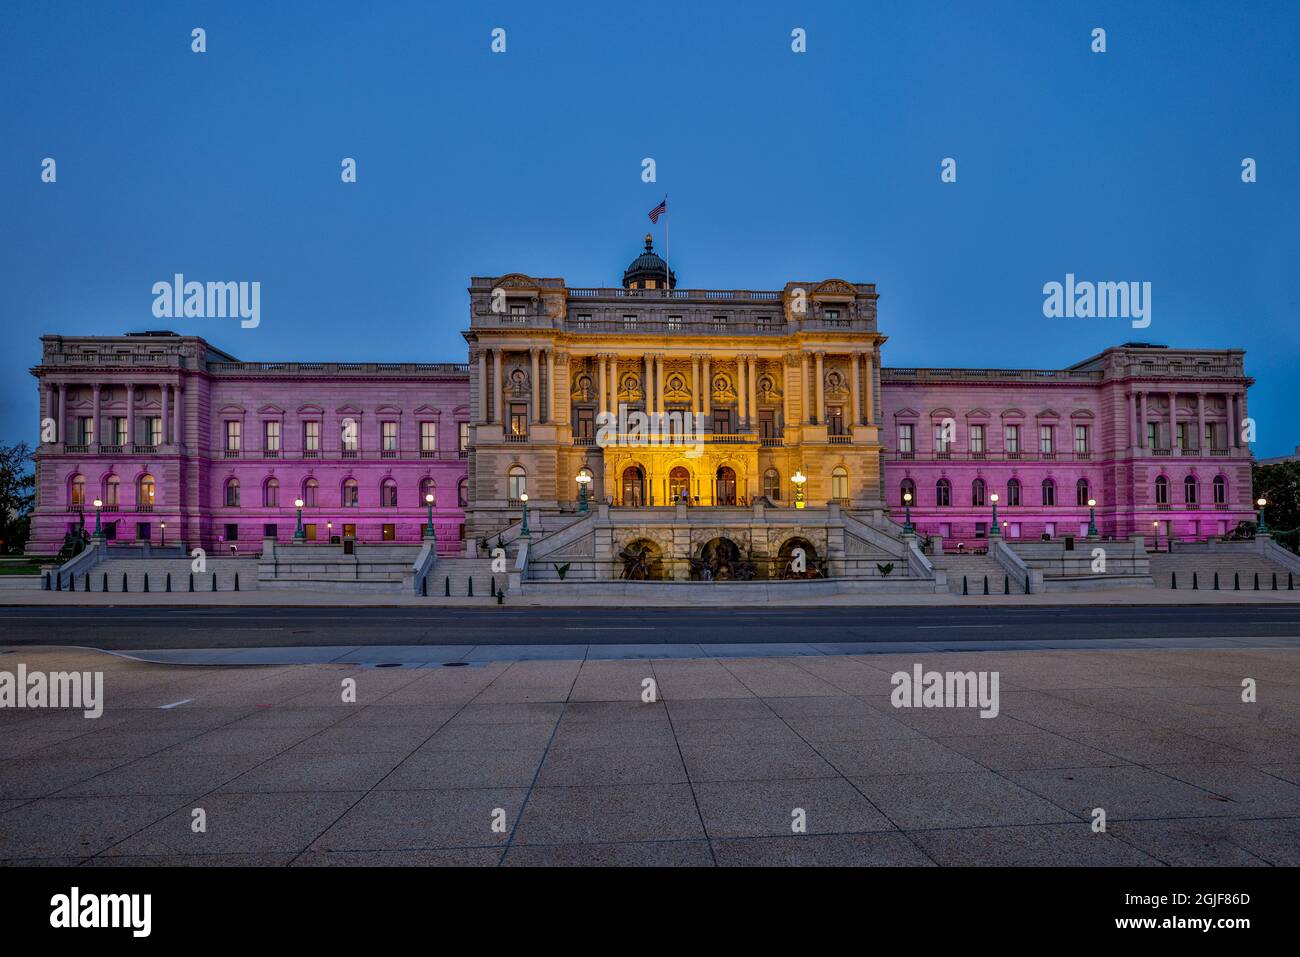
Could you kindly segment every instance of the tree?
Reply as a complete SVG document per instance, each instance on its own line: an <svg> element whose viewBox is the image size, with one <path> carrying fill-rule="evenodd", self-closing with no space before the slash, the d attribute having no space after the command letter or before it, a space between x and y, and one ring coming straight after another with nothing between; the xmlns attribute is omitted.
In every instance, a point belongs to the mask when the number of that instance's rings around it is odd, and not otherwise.
<svg viewBox="0 0 1300 957"><path fill-rule="evenodd" d="M21 553L29 537L31 513L35 496L35 477L29 466L31 459L31 448L23 441L15 445L0 445L0 553L10 554Z"/></svg>
<svg viewBox="0 0 1300 957"><path fill-rule="evenodd" d="M1284 462L1270 465L1254 465L1253 470L1253 501L1262 496L1266 500L1265 517L1269 530L1288 531L1300 528L1300 462Z"/></svg>

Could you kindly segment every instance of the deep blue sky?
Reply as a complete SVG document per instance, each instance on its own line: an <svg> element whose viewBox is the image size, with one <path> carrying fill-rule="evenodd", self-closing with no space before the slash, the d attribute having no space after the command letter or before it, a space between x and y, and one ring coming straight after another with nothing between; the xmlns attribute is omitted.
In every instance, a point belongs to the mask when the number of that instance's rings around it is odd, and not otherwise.
<svg viewBox="0 0 1300 957"><path fill-rule="evenodd" d="M649 208L670 194L673 265L684 287L763 288L834 276L878 283L887 364L1059 367L1125 340L1246 349L1261 456L1289 452L1300 440L1292 409L1300 332L1300 81L1300 3L735 3L580 4L7 2L0 16L0 304L7 345L0 357L0 442L37 437L36 387L26 370L38 360L40 333L107 334L162 326L199 334L243 359L463 361L468 277L516 271L566 278L572 285L614 285L639 250ZM260 280L263 324L245 331L233 320L154 320L150 286L178 271L199 280ZM1122 320L1044 319L1041 286L1069 272L1088 279L1153 282L1153 325L1139 332ZM941 184L938 165L947 155L958 159L958 183ZM358 159L359 183L339 182L342 157ZM39 182L43 157L58 160L58 184ZM1242 157L1258 160L1259 183L1240 182ZM208 53L190 52L192 27L207 28ZM1090 53L1090 30L1107 29L1108 53ZM659 183L640 181L643 156L657 159ZM790 30L808 30L808 53L790 52ZM507 53L491 54L489 32L507 29Z"/></svg>

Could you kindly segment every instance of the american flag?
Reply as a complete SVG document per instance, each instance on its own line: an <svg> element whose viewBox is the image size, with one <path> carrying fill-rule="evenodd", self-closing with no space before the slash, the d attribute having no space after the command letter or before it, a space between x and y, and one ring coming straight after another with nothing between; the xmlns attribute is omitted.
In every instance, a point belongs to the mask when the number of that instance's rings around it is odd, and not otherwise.
<svg viewBox="0 0 1300 957"><path fill-rule="evenodd" d="M665 198L659 205L649 212L649 217L652 223L657 224L659 217L665 213L667 208Z"/></svg>

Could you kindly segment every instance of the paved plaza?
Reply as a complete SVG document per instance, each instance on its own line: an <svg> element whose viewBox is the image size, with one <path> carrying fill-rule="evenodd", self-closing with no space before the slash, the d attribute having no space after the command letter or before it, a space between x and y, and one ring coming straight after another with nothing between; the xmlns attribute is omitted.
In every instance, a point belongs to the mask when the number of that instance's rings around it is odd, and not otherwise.
<svg viewBox="0 0 1300 957"><path fill-rule="evenodd" d="M341 664L235 667L161 665L79 649L0 649L0 670L103 670L106 706L102 718L88 720L78 711L0 709L0 861L8 865L530 865L995 865L1300 865L1300 649L1276 648L948 652L729 659L525 660L388 668ZM890 675L919 663L927 670L999 672L999 714L981 719L976 709L892 707ZM1257 681L1257 703L1242 702L1242 681ZM657 701L642 702L646 679L654 679ZM1092 829L1097 808L1105 811L1106 831Z"/></svg>

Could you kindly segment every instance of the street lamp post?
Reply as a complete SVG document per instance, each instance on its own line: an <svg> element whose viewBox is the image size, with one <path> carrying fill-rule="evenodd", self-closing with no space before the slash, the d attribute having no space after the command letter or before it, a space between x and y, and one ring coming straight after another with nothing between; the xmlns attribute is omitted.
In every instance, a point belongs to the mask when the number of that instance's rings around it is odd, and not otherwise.
<svg viewBox="0 0 1300 957"><path fill-rule="evenodd" d="M431 540L436 540L436 535L433 523L433 505L436 497L431 493L426 493L425 498L427 509L427 522L425 530L425 537Z"/></svg>
<svg viewBox="0 0 1300 957"><path fill-rule="evenodd" d="M1094 538L1098 537L1098 532L1095 523L1095 514L1096 500L1091 498L1087 501L1090 511L1090 516L1088 528L1088 538Z"/></svg>
<svg viewBox="0 0 1300 957"><path fill-rule="evenodd" d="M299 497L294 503L297 511L297 523L294 538L296 541L305 540L305 532L302 520L302 510L305 502Z"/></svg>
<svg viewBox="0 0 1300 957"><path fill-rule="evenodd" d="M913 499L913 494L909 491L904 493L903 497L905 505L905 523L903 528L904 534L913 534L915 530L911 522L910 513L910 506Z"/></svg>
<svg viewBox="0 0 1300 957"><path fill-rule="evenodd" d="M990 500L992 504L992 514L991 537L999 537L999 530L997 514L997 506L999 499L998 493L991 493Z"/></svg>
<svg viewBox="0 0 1300 957"><path fill-rule="evenodd" d="M1159 531L1159 521L1152 521L1153 529L1153 541L1154 551L1159 552L1159 543L1158 539Z"/></svg>
<svg viewBox="0 0 1300 957"><path fill-rule="evenodd" d="M160 547L165 547L165 535L166 525L165 521L160 523Z"/></svg>
<svg viewBox="0 0 1300 957"><path fill-rule="evenodd" d="M801 470L797 470L795 474L792 476L792 480L795 485L795 505L796 509L805 509L804 486L808 478L803 474Z"/></svg>
<svg viewBox="0 0 1300 957"><path fill-rule="evenodd" d="M527 493L522 493L520 497L522 513L521 537L529 537L530 533L528 525L528 509L527 507L528 497Z"/></svg>
<svg viewBox="0 0 1300 957"><path fill-rule="evenodd" d="M1259 497L1256 502L1259 510L1257 523L1256 534L1266 534L1269 530L1264 519L1264 511L1267 501L1264 497Z"/></svg>
<svg viewBox="0 0 1300 957"><path fill-rule="evenodd" d="M592 477L587 472L583 471L576 476L576 480L579 485L579 492L578 513L585 513L589 511L587 486L592 482Z"/></svg>
<svg viewBox="0 0 1300 957"><path fill-rule="evenodd" d="M93 502L96 512L96 520L95 524L94 537L98 539L103 537L101 522L101 511L103 504L102 500L97 498Z"/></svg>
<svg viewBox="0 0 1300 957"><path fill-rule="evenodd" d="M332 544L332 521L327 522L327 543Z"/></svg>

